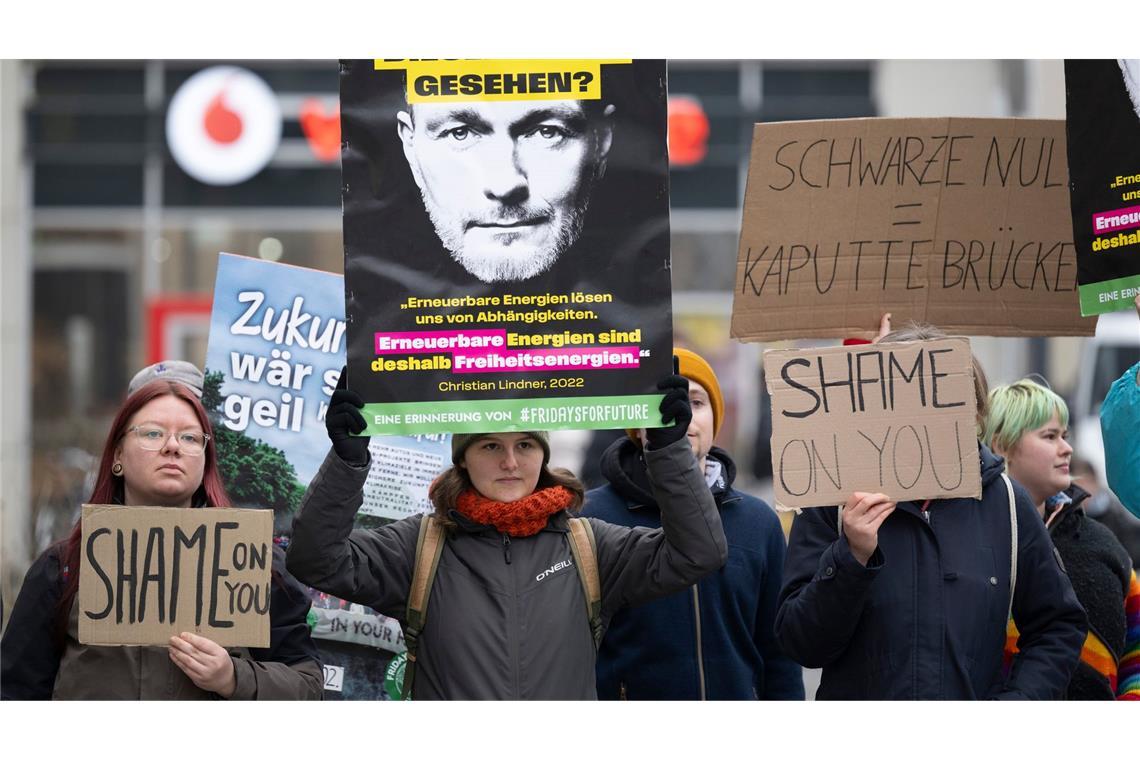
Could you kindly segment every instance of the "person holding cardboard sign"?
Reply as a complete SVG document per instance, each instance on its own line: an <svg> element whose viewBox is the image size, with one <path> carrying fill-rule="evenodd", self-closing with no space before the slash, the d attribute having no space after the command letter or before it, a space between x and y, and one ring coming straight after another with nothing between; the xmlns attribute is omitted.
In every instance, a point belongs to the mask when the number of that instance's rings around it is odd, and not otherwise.
<svg viewBox="0 0 1140 760"><path fill-rule="evenodd" d="M1069 574L1078 598L1089 617L1089 632L1065 696L1070 700L1111 699L1140 699L1140 588L1128 553L1108 528L1086 515L1082 506L1090 494L1071 481L1070 464L1073 450L1068 441L1068 409L1063 399L1052 390L1027 379L992 389L983 438L997 453L1005 457L1007 473L1028 491ZM1006 650L1012 655L1018 650L1018 627L1010 624Z"/></svg>
<svg viewBox="0 0 1140 760"><path fill-rule="evenodd" d="M400 620L413 651L407 659L415 674L410 687L414 699L595 699L595 650L606 623L617 609L681 590L724 564L728 549L717 508L685 437L692 416L686 379L674 374L657 385L664 394L660 409L667 426L648 430L646 457L649 481L661 507L662 527L655 530L623 528L590 517L574 523L568 518L582 505L584 486L567 470L548 468L549 446L546 431L453 435L452 466L434 481L428 493L436 512L430 516L415 515L373 530L351 529L371 463L367 438L355 434L365 430L359 395L346 389L344 372L325 419L333 447L305 495L288 552L288 567L304 583ZM433 520L443 524L437 568L424 605L409 602L424 594L417 559ZM587 553L574 537L584 523L592 537L592 572L579 577Z"/></svg>
<svg viewBox="0 0 1140 760"><path fill-rule="evenodd" d="M78 632L81 524L77 524L69 537L45 551L28 570L0 645L0 693L4 699L267 699L322 698L324 680L306 621L309 601L304 589L283 571L284 552L275 546L269 611L271 632L269 648L228 651L206 637L188 633L170 638L169 646L97 646L80 643ZM138 506L224 508L230 504L219 475L209 419L197 396L182 382L158 379L147 383L130 394L115 418L105 444L90 503Z"/></svg>
<svg viewBox="0 0 1140 760"><path fill-rule="evenodd" d="M889 494L854 493L843 506L804 509L793 521L775 627L779 643L790 656L805 667L823 668L817 699L921 699L1060 698L1075 667L1086 629L1086 616L1055 557L1050 540L1025 490L1002 477L1002 460L979 443L982 496L895 503ZM1022 629L1022 649L1007 678L1002 669L1006 622L1011 613ZM889 332L880 342L925 340L947 337L935 328L919 325ZM974 377L979 423L986 407L986 377L974 359Z"/></svg>

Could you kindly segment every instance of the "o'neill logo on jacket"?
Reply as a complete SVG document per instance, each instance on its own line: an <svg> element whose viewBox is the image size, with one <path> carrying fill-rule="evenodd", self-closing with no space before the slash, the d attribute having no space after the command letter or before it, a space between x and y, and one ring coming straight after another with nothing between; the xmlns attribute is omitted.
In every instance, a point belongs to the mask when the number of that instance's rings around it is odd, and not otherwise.
<svg viewBox="0 0 1140 760"><path fill-rule="evenodd" d="M536 581L540 582L549 576L554 574L559 571L572 566L573 562L572 559L566 559L555 564L540 573L536 577Z"/></svg>

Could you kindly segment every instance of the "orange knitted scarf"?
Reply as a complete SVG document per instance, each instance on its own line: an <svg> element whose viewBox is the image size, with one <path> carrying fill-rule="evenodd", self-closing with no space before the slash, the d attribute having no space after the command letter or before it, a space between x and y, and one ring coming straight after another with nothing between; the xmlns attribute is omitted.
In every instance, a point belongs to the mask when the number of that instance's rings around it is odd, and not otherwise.
<svg viewBox="0 0 1140 760"><path fill-rule="evenodd" d="M533 536L545 527L550 516L569 507L573 500L573 493L561 485L537 490L525 498L512 502L501 502L486 498L473 489L469 489L460 495L457 501L458 512L480 524L493 525L496 529L513 537Z"/></svg>

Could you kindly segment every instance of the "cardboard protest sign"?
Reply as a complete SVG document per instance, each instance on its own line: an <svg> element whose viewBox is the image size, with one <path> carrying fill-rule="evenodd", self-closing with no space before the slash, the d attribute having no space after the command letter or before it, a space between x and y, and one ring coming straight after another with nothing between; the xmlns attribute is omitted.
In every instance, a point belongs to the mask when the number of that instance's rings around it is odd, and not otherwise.
<svg viewBox="0 0 1140 760"><path fill-rule="evenodd" d="M223 646L268 647L270 640L270 575L272 564L272 514L265 510L126 507L115 505L83 505L79 609L79 642L89 645L166 645L170 637L185 632L197 633Z"/></svg>
<svg viewBox="0 0 1140 760"><path fill-rule="evenodd" d="M669 372L672 341L670 285L665 66L663 61L598 60L398 60L344 61L341 65L342 159L349 386L365 398L369 434L659 427L657 381Z"/></svg>
<svg viewBox="0 0 1140 760"><path fill-rule="evenodd" d="M898 501L930 498L981 497L981 482L975 430L976 400L969 342L965 337L935 340L799 350L771 350L764 352L764 368L772 405L772 459L776 506L790 508L843 504L854 491L881 492Z"/></svg>
<svg viewBox="0 0 1140 760"><path fill-rule="evenodd" d="M930 322L952 333L993 336L1093 335L1096 320L1082 319L1076 292L1076 262L1069 216L1064 122L1026 119L845 119L755 125L738 258L731 335L742 340L873 336L883 312L892 312L896 325L911 319Z"/></svg>
<svg viewBox="0 0 1140 760"><path fill-rule="evenodd" d="M1065 60L1068 151L1073 231L1077 254L1077 274L1082 314L1091 315L1132 308L1132 301L1140 291L1140 59L1113 60Z"/></svg>
<svg viewBox="0 0 1140 760"><path fill-rule="evenodd" d="M241 506L272 507L286 525L330 448L323 420L346 358L343 278L339 275L222 253L219 258L207 355L207 391L202 399L215 420L218 456L231 495ZM366 483L362 514L394 519L431 510L427 486L450 462L450 437L439 433L405 437L373 438L370 447L374 463ZM267 475L269 465L277 468Z"/></svg>

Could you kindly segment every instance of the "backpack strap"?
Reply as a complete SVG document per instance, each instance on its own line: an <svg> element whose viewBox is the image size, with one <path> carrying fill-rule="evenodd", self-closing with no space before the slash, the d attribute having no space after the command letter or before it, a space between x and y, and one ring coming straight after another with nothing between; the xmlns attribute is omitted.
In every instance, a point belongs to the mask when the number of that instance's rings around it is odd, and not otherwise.
<svg viewBox="0 0 1140 760"><path fill-rule="evenodd" d="M1007 489L1011 532L1010 577L1009 604L1007 614L1007 619L1012 618L1012 610L1017 580L1018 550L1018 523L1016 509L1015 496L1011 480L1007 474L1003 472L1001 476L1004 480Z"/></svg>
<svg viewBox="0 0 1140 760"><path fill-rule="evenodd" d="M419 637L423 630L430 594L445 541L444 529L440 521L430 514L424 514L421 520L416 548L414 570L408 598L404 634L407 653L402 693L405 700L411 699Z"/></svg>
<svg viewBox="0 0 1140 760"><path fill-rule="evenodd" d="M577 571L585 594L589 623L596 650L599 647L604 633L601 617L601 585L596 553L595 538L589 521L584 518L570 518L568 522L569 526L569 543Z"/></svg>

